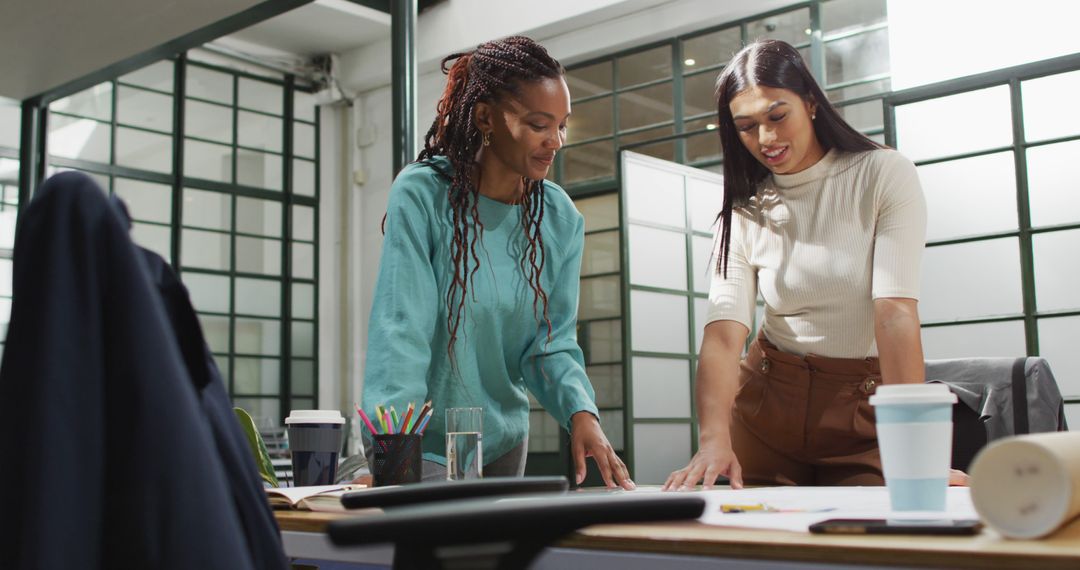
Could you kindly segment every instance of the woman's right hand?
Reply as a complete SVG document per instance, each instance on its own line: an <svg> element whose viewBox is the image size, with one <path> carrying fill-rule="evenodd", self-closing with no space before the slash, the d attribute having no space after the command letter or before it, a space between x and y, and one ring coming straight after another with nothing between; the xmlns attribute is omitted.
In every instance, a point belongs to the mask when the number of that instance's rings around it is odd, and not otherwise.
<svg viewBox="0 0 1080 570"><path fill-rule="evenodd" d="M663 491L692 489L700 481L704 481L703 488L707 490L712 488L718 476L722 475L727 476L733 489L741 489L743 485L740 465L729 443L715 443L713 444L703 444L687 466L674 472L670 475L662 488Z"/></svg>
<svg viewBox="0 0 1080 570"><path fill-rule="evenodd" d="M696 402L699 419L699 449L686 467L671 473L661 490L684 490L691 489L704 479L704 489L712 488L718 476L727 475L733 489L742 489L741 468L732 448L730 434L731 413L739 386L739 359L749 329L740 322L728 320L717 320L706 325L698 363L696 381Z"/></svg>

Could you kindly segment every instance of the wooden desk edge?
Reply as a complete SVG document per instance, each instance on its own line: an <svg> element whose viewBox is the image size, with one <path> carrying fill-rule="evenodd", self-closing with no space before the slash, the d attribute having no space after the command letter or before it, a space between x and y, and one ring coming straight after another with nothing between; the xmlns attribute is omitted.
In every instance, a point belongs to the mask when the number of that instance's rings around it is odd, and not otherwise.
<svg viewBox="0 0 1080 570"><path fill-rule="evenodd" d="M958 568L1013 569L1026 567L1074 569L1080 567L1080 542L1077 538L1080 522L1043 541L1009 541L988 530L976 537L851 535L816 535L788 532L711 526L689 521L676 523L653 523L614 525L599 525L585 528L564 538L556 547L716 557L798 561L802 562L871 564L887 566L924 566Z"/></svg>
<svg viewBox="0 0 1080 570"><path fill-rule="evenodd" d="M651 523L592 526L571 534L554 545L563 548L717 557L835 563L875 564L885 566L925 566L959 568L1009 569L1037 566L1040 570L1080 568L1080 521L1075 522L1050 538L1040 541L1007 541L988 531L977 537L827 536L775 531L716 527L688 521L676 523ZM328 522L353 515L353 513L276 510L274 514L282 531L325 533Z"/></svg>
<svg viewBox="0 0 1080 570"><path fill-rule="evenodd" d="M329 522L350 516L347 512L322 512L291 510L275 510L274 514L281 531L290 531L324 533Z"/></svg>

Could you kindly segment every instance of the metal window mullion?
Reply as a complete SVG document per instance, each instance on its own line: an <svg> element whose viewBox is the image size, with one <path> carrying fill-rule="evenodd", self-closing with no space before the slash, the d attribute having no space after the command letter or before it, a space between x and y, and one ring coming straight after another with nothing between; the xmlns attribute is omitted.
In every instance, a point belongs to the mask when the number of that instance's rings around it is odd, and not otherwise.
<svg viewBox="0 0 1080 570"><path fill-rule="evenodd" d="M173 143L173 170L171 202L172 206L170 235L171 241L170 251L174 270L179 274L182 251L181 232L183 213L182 185L183 181L185 116L186 68L187 56L186 52L181 54L174 62Z"/></svg>
<svg viewBox="0 0 1080 570"><path fill-rule="evenodd" d="M884 124L885 145L896 149L897 144L896 137L896 126L895 105L887 98L882 98L881 101L883 108L882 116Z"/></svg>
<svg viewBox="0 0 1080 570"><path fill-rule="evenodd" d="M132 124L122 123L116 121L116 128L123 128L128 130L157 135L162 136L168 136L172 135L172 131L165 131L141 126Z"/></svg>
<svg viewBox="0 0 1080 570"><path fill-rule="evenodd" d="M22 102L21 108L20 125L19 171L17 217L23 213L28 205L35 189L44 179L45 166L47 159L46 150L48 134L48 107L39 97Z"/></svg>
<svg viewBox="0 0 1080 570"><path fill-rule="evenodd" d="M1013 314L995 315L979 317L973 317L950 320L928 321L923 321L921 324L923 328L927 328L964 325L979 324L985 324L1016 321L1023 321L1026 316L1022 313L1015 313Z"/></svg>
<svg viewBox="0 0 1080 570"><path fill-rule="evenodd" d="M290 407L289 403L292 395L291 384L291 358L292 354L291 337L292 324L291 317L291 301L292 197L292 186L291 182L293 145L293 127L292 120L294 113L293 105L295 84L295 75L288 74L284 88L283 141L282 187L283 191L282 223L283 235L281 288L282 286L281 303L282 334L281 343L282 364L279 370L280 382L281 411L283 415Z"/></svg>
<svg viewBox="0 0 1080 570"><path fill-rule="evenodd" d="M920 167L939 163L948 162L1011 151L1015 151L1016 145L1010 144L1011 145L994 147L951 155L913 161L915 165Z"/></svg>
<svg viewBox="0 0 1080 570"><path fill-rule="evenodd" d="M173 92L156 88L126 82L118 78L116 81L117 85L129 88L166 96L172 96ZM162 61L169 61L167 59Z"/></svg>
<svg viewBox="0 0 1080 570"><path fill-rule="evenodd" d="M1045 318L1050 318L1067 317L1080 316L1080 309L1061 309L1057 310L1052 310L1036 312L1036 316L1040 319Z"/></svg>
<svg viewBox="0 0 1080 570"><path fill-rule="evenodd" d="M891 78L891 72L885 72L877 74L869 75L858 78L827 85L823 83L822 91L830 91L867 84ZM882 97L886 93L882 92L877 94L863 96L862 98L870 99ZM836 104L847 103L849 101L841 101ZM852 99L853 104L859 99Z"/></svg>
<svg viewBox="0 0 1080 570"><path fill-rule="evenodd" d="M598 136L580 140L564 145L564 149L571 149L599 142L604 142L613 138L613 134L608 134L600 135Z"/></svg>
<svg viewBox="0 0 1080 570"><path fill-rule="evenodd" d="M118 86L116 80L110 81L112 87L111 92L110 104L111 108L111 118L109 122L110 128L110 153L109 166L117 166L117 147L116 143L118 126Z"/></svg>
<svg viewBox="0 0 1080 570"><path fill-rule="evenodd" d="M319 165L321 164L321 147L320 143L321 129L321 111L317 106L315 110L314 125L315 185L313 203L309 204L306 200L300 203L312 206L314 219L313 236L313 279L312 296L314 305L312 314L313 330L313 356L312 377L314 407L318 408L319 394L319 361L318 357L320 337L319 330L319 289L318 285L320 274L319 254L320 248L320 220L319 203L321 199L321 177ZM291 284L290 286L290 316L291 314ZM293 200L299 199L290 191ZM293 279L290 274L290 283ZM290 179L290 190L292 188Z"/></svg>
<svg viewBox="0 0 1080 570"><path fill-rule="evenodd" d="M609 177L607 178L599 178L589 179L565 189L568 195L575 200L618 192L618 184L615 177Z"/></svg>
<svg viewBox="0 0 1080 570"><path fill-rule="evenodd" d="M645 351L636 350L631 352L631 356L677 360L685 360L689 361L697 358L697 356L688 352L686 353L673 353L667 352Z"/></svg>
<svg viewBox="0 0 1080 570"><path fill-rule="evenodd" d="M1057 224L1049 226L1031 227L1031 234L1036 234L1063 231L1080 229L1080 222L1070 222L1072 223Z"/></svg>
<svg viewBox="0 0 1080 570"><path fill-rule="evenodd" d="M622 275L617 269L616 271L600 272L596 273L582 274L580 276L580 280L596 279Z"/></svg>
<svg viewBox="0 0 1080 570"><path fill-rule="evenodd" d="M607 233L613 233L619 231L619 227L604 227L606 228L601 228L590 230L585 231L583 235L586 237Z"/></svg>
<svg viewBox="0 0 1080 570"><path fill-rule="evenodd" d="M167 185L172 184L172 174L160 172L106 164L101 162L97 162L52 156L48 164L81 170L104 176L116 176Z"/></svg>
<svg viewBox="0 0 1080 570"><path fill-rule="evenodd" d="M684 80L682 72L683 58L682 41L672 40L671 53L673 75L672 80L673 103L672 107L673 113L672 119L675 135L681 135L684 130L683 120L684 106ZM686 161L685 150L686 145L684 138L675 139L674 157L676 162L684 165Z"/></svg>
<svg viewBox="0 0 1080 570"><path fill-rule="evenodd" d="M1025 149L1069 142L1080 140L1080 134L1072 135L1057 137L1049 139L1044 139L1032 142L1025 142Z"/></svg>
<svg viewBox="0 0 1080 570"><path fill-rule="evenodd" d="M618 84L619 72L619 57L612 57L611 75L612 85L613 90L611 94L612 99L611 110L612 115L611 120L611 132L612 150L614 154L615 179L619 178L620 163L619 159L620 149L619 139L620 135L620 128L618 123L621 104L619 94L615 88Z"/></svg>
<svg viewBox="0 0 1080 570"><path fill-rule="evenodd" d="M572 105L575 105L587 103L603 99L604 98L613 96L613 90L606 90L604 92L585 96L572 100Z"/></svg>
<svg viewBox="0 0 1080 570"><path fill-rule="evenodd" d="M696 337L696 318L694 289L693 222L690 210L690 199L687 184L687 176L682 175L683 183L684 219L685 227L683 231L685 242L686 280L687 298L688 348L691 355L695 355L694 341ZM691 358L688 368L689 377L686 379L689 393L689 410L691 437L691 456L698 451L698 435L699 427L695 386L697 363L697 358Z"/></svg>
<svg viewBox="0 0 1080 570"><path fill-rule="evenodd" d="M1038 329L1035 316L1036 310L1036 296L1029 196L1022 97L1020 79L1013 78L1009 82L1016 186L1022 290L1026 347L1027 355L1039 355Z"/></svg>
<svg viewBox="0 0 1080 570"><path fill-rule="evenodd" d="M625 463L633 478L636 471L634 444L634 426L637 420L633 417L633 397L632 344L630 298L630 282L629 278L630 264L628 229L629 225L628 214L625 202L627 194L623 191L621 175L622 163L616 154L616 174L618 198L617 202L619 226L620 276L620 317L622 348L621 352L624 364L622 368L623 386L623 403L624 409L623 418Z"/></svg>
<svg viewBox="0 0 1080 570"><path fill-rule="evenodd" d="M811 3L809 7L810 25L811 30L810 49L810 61L811 73L820 85L826 85L825 49L822 32L821 23L821 2L818 0Z"/></svg>
<svg viewBox="0 0 1080 570"><path fill-rule="evenodd" d="M1014 237L1020 237L1020 230L1008 230L1004 231L983 234L971 235L953 238L932 241L926 243L925 248L937 247L984 241Z"/></svg>
<svg viewBox="0 0 1080 570"><path fill-rule="evenodd" d="M265 148L261 148L244 145L237 144L237 147L240 149L266 154L274 155L284 157L285 155L284 151L276 151ZM213 142L211 141L205 141L208 142Z"/></svg>
<svg viewBox="0 0 1080 570"><path fill-rule="evenodd" d="M235 271L236 255L235 233L237 213L237 202L235 194L230 193L228 197L230 204L230 218L229 237L230 249L229 282L230 295L229 300L229 374L228 385L230 394L234 394L236 370L236 322L237 318L235 302L236 296L236 276L232 273ZM239 76L234 74L232 78L233 85L232 94L233 98L231 111L232 127L231 156L231 183L235 185L237 178L237 167L238 163L236 142L238 138L238 120Z"/></svg>

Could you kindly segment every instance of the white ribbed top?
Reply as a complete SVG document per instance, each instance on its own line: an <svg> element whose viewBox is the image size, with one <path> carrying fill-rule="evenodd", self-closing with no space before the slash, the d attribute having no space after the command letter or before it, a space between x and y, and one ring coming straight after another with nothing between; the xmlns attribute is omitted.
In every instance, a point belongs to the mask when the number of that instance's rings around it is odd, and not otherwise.
<svg viewBox="0 0 1080 570"><path fill-rule="evenodd" d="M734 211L727 279L714 273L710 290L710 307L706 321L735 320L751 328L756 297L759 291L765 303L764 330L767 338L785 352L844 358L862 358L878 355L874 335L873 299L891 297L918 299L921 257L925 245L926 205L914 164L892 149L851 153L831 150L815 166L791 175L773 175L765 181L747 208Z"/></svg>

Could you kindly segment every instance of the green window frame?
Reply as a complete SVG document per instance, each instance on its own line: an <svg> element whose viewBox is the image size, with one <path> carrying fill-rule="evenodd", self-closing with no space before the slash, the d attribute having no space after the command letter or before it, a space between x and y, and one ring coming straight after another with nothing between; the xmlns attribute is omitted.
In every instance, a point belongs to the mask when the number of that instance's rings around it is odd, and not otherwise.
<svg viewBox="0 0 1080 570"><path fill-rule="evenodd" d="M94 87L52 102L46 116L59 128L75 123L100 136L96 151L92 145L76 147L64 156L42 156L52 170L80 170L95 178L107 192L132 201L133 238L156 236L149 245L173 265L187 285L229 393L236 404L278 426L292 408L314 408L318 399L318 330L319 118L311 88L290 74L260 74L194 60L185 53L149 65L120 77L105 77ZM220 227L206 227L185 217L185 202L195 193L216 198L223 207ZM219 126L228 135L187 134L190 119L207 110L223 120ZM209 96L196 85L189 91L189 73L217 77L230 95L224 98ZM210 280L229 289L223 305L203 306L197 280ZM169 144L158 155L136 157L142 146L117 147L125 135L138 140ZM255 392L238 386L238 365L258 368ZM243 287L253 290L272 289L269 308L245 308L253 298ZM191 261L207 243L219 246L217 265ZM196 145L212 146L219 153L210 158L192 151ZM241 327L254 339L237 346ZM244 98L245 86L266 98ZM143 104L127 109L133 99ZM153 208L140 210L140 205L152 204ZM197 204L188 213L198 213Z"/></svg>

